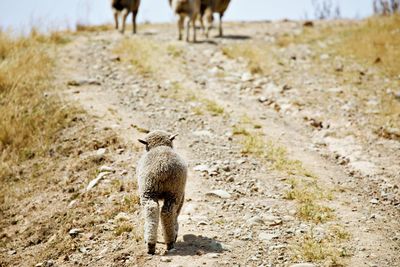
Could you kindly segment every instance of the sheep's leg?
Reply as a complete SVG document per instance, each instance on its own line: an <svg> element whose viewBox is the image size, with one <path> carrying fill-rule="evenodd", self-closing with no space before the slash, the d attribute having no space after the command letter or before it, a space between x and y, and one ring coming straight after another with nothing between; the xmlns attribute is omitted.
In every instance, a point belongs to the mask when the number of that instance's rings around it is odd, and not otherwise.
<svg viewBox="0 0 400 267"><path fill-rule="evenodd" d="M190 40L190 28L191 18L189 17L188 21L187 19L186 32L186 41L189 42Z"/></svg>
<svg viewBox="0 0 400 267"><path fill-rule="evenodd" d="M128 11L130 10L125 9L123 15L122 22L122 26L121 33L124 33L126 25L126 20L130 12Z"/></svg>
<svg viewBox="0 0 400 267"><path fill-rule="evenodd" d="M136 34L136 18L138 11L136 10L137 11L133 11L132 14L132 20L133 30L133 34Z"/></svg>
<svg viewBox="0 0 400 267"><path fill-rule="evenodd" d="M194 16L193 14L192 20L193 36L193 41L195 44L196 40L196 24L197 14L195 14Z"/></svg>
<svg viewBox="0 0 400 267"><path fill-rule="evenodd" d="M174 241L176 242L178 235L179 228L178 217L179 215L184 202L184 195L183 195L179 203L178 204L176 215L175 224L175 237Z"/></svg>
<svg viewBox="0 0 400 267"><path fill-rule="evenodd" d="M220 13L219 20L219 37L222 37L223 36L222 21L222 20L224 13Z"/></svg>
<svg viewBox="0 0 400 267"><path fill-rule="evenodd" d="M175 233L177 221L176 222L177 217L176 215L178 206L175 201L175 199L165 199L164 202L161 212L161 222L163 226L163 230L165 243L167 246L167 250L173 249L174 247L175 242L176 238L176 233Z"/></svg>
<svg viewBox="0 0 400 267"><path fill-rule="evenodd" d="M182 31L184 27L184 18L186 18L182 15L179 15L178 25L178 29L179 33L178 40L182 40Z"/></svg>
<svg viewBox="0 0 400 267"><path fill-rule="evenodd" d="M204 22L203 18L204 14L202 15L200 15L199 18L201 27L203 34L207 37L206 35Z"/></svg>
<svg viewBox="0 0 400 267"><path fill-rule="evenodd" d="M119 24L118 20L119 14L119 12L115 10L114 13L115 27L115 28L117 31L119 27L118 23Z"/></svg>
<svg viewBox="0 0 400 267"><path fill-rule="evenodd" d="M157 240L157 232L159 221L159 205L157 200L155 199L146 198L142 200L142 204L144 208L145 223L144 226L144 239L148 247L148 254L154 254L155 252L155 248Z"/></svg>
<svg viewBox="0 0 400 267"><path fill-rule="evenodd" d="M209 33L212 27L213 19L213 13L211 8L207 8L205 12L206 22L207 20L206 31L206 35L207 39L209 37Z"/></svg>

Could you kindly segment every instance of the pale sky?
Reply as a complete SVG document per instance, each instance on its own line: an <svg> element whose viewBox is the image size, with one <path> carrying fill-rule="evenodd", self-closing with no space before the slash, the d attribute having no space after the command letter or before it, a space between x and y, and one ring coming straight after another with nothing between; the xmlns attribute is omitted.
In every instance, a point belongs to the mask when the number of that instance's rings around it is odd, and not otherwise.
<svg viewBox="0 0 400 267"><path fill-rule="evenodd" d="M110 0L16 0L12 1L6 0L0 0L0 27L4 29L11 28L17 31L25 30L34 26L44 29L59 29L68 27L73 29L77 23L92 24L112 23L112 15L110 7ZM303 19L307 16L309 18L313 18L314 14L312 6L312 0L232 0L224 18L229 21L258 20L297 19ZM174 21L174 17L169 7L167 0L142 0L138 18L139 22L149 21L150 22L170 22ZM372 0L332 0L332 2L339 4L343 17L348 18L362 18L371 15L372 11Z"/></svg>

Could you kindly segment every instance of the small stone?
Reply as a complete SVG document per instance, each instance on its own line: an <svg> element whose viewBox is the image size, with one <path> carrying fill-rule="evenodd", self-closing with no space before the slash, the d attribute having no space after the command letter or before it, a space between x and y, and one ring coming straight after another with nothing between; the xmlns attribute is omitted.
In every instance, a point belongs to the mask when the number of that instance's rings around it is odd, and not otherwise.
<svg viewBox="0 0 400 267"><path fill-rule="evenodd" d="M249 224L251 226L259 224L264 224L264 223L263 219L259 216L255 216L247 220L247 224Z"/></svg>
<svg viewBox="0 0 400 267"><path fill-rule="evenodd" d="M193 168L194 171L205 172L209 172L209 168L210 170L209 166L205 165L198 165Z"/></svg>
<svg viewBox="0 0 400 267"><path fill-rule="evenodd" d="M87 251L87 248L83 247L81 247L80 246L79 251L84 254L87 253L88 249Z"/></svg>
<svg viewBox="0 0 400 267"><path fill-rule="evenodd" d="M204 221L201 221L196 225L200 226L204 225L208 225L208 223Z"/></svg>
<svg viewBox="0 0 400 267"><path fill-rule="evenodd" d="M268 98L264 96L262 96L258 98L258 100L260 103L264 103L264 102L268 101Z"/></svg>
<svg viewBox="0 0 400 267"><path fill-rule="evenodd" d="M121 175L127 175L128 173L128 171L127 170L123 170L121 173Z"/></svg>
<svg viewBox="0 0 400 267"><path fill-rule="evenodd" d="M241 76L241 80L244 82L250 81L254 79L253 78L251 74L252 73L247 72L245 73Z"/></svg>
<svg viewBox="0 0 400 267"><path fill-rule="evenodd" d="M224 166L223 165L222 170L226 172L230 172L230 170L231 170L229 166Z"/></svg>
<svg viewBox="0 0 400 267"><path fill-rule="evenodd" d="M96 186L101 179L109 173L107 172L102 172L100 173L99 173L97 177L90 182L87 187L86 190L87 191L91 190L92 188Z"/></svg>
<svg viewBox="0 0 400 267"><path fill-rule="evenodd" d="M105 148L101 148L97 150L96 153L97 156L102 156L106 153L106 149Z"/></svg>
<svg viewBox="0 0 400 267"><path fill-rule="evenodd" d="M258 238L262 241L270 241L274 239L277 239L279 236L275 234L267 233L263 232L259 234Z"/></svg>
<svg viewBox="0 0 400 267"><path fill-rule="evenodd" d="M160 261L163 262L171 262L172 260L172 258L168 257L161 257Z"/></svg>
<svg viewBox="0 0 400 267"><path fill-rule="evenodd" d="M14 250L10 250L6 253L8 253L8 255L15 255L17 252Z"/></svg>
<svg viewBox="0 0 400 267"><path fill-rule="evenodd" d="M375 205L379 203L379 200L375 198L374 198L370 200L370 203Z"/></svg>
<svg viewBox="0 0 400 267"><path fill-rule="evenodd" d="M219 254L215 253L211 253L207 255L208 257L214 259L219 257Z"/></svg>
<svg viewBox="0 0 400 267"><path fill-rule="evenodd" d="M68 208L70 208L74 207L77 202L76 198L75 200L73 200L68 204Z"/></svg>
<svg viewBox="0 0 400 267"><path fill-rule="evenodd" d="M101 166L99 170L101 172L113 172L114 171L112 167L106 166Z"/></svg>
<svg viewBox="0 0 400 267"><path fill-rule="evenodd" d="M75 237L78 236L81 232L82 234L83 230L78 228L74 228L69 231L69 234L71 237Z"/></svg>
<svg viewBox="0 0 400 267"><path fill-rule="evenodd" d="M206 194L206 195L211 196L216 196L224 199L228 199L231 198L231 194L224 190L215 190L211 191L207 193Z"/></svg>

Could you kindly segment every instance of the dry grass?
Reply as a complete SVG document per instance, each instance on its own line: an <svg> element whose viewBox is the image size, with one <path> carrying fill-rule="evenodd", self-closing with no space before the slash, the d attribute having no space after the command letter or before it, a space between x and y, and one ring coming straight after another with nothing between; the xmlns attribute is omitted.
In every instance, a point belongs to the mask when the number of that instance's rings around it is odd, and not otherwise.
<svg viewBox="0 0 400 267"><path fill-rule="evenodd" d="M317 235L313 229L307 233L298 238L293 246L294 260L299 261L305 261L319 263L323 266L337 267L341 266L345 266L345 258L351 255L351 251L345 246L343 242L349 239L350 235L340 226L335 225L333 228L327 230L325 234L322 237ZM341 229L339 234L336 229Z"/></svg>
<svg viewBox="0 0 400 267"><path fill-rule="evenodd" d="M144 38L135 36L129 39L125 39L115 48L115 53L122 55L121 58L131 63L140 74L147 75L155 75L158 77L165 77L165 79L169 78L168 74L169 74L183 63L182 58L184 54L184 50L180 47L173 43L166 43L164 44L156 41L150 38Z"/></svg>
<svg viewBox="0 0 400 267"><path fill-rule="evenodd" d="M92 32L109 31L114 29L114 28L111 24L95 25L86 25L79 23L76 26L76 31L79 32Z"/></svg>
<svg viewBox="0 0 400 267"><path fill-rule="evenodd" d="M222 47L222 52L229 58L234 59L241 58L247 60L248 67L251 73L256 74L268 74L270 67L269 62L272 60L269 46L263 44L259 44L248 41L240 44L228 45Z"/></svg>
<svg viewBox="0 0 400 267"><path fill-rule="evenodd" d="M48 52L54 44L64 43L63 39L54 34L47 36L39 35L35 30L30 36L13 38L4 32L0 32L0 146L0 178L5 179L11 177L13 173L13 168L25 160L45 155L57 136L58 132L68 124L69 118L74 112L65 108L52 91L52 79L53 61L51 56Z"/></svg>

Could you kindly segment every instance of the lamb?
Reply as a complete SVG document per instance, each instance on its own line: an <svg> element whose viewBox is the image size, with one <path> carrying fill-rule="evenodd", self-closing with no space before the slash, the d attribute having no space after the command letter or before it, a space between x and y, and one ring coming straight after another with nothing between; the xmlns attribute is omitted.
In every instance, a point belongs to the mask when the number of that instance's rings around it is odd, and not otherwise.
<svg viewBox="0 0 400 267"><path fill-rule="evenodd" d="M201 0L200 19L201 24L204 31L203 17L206 17L207 24L207 28L205 33L207 37L209 36L209 32L212 26L213 18L213 13L219 13L219 37L223 36L222 22L222 18L224 14L230 3L230 0Z"/></svg>
<svg viewBox="0 0 400 267"><path fill-rule="evenodd" d="M144 227L144 239L147 246L147 254L154 254L157 240L157 232L159 221L159 200L163 200L163 205L161 209L161 223L163 227L164 240L168 251L173 249L178 235L178 217L184 201L184 193L187 176L187 165L173 149L173 141L177 135L171 135L166 132L157 130L149 133L144 139L139 139L139 141L146 146L146 151L138 162L137 173L140 200L144 211L145 222Z"/></svg>
<svg viewBox="0 0 400 267"><path fill-rule="evenodd" d="M124 33L125 30L126 20L130 12L131 14L132 12L132 16L133 32L135 35L136 31L136 18L138 11L140 3L140 0L112 0L112 8L114 12L115 27L118 31L119 25L118 26L119 13L123 11L122 26L121 33Z"/></svg>
<svg viewBox="0 0 400 267"><path fill-rule="evenodd" d="M184 20L188 16L187 27L186 41L189 42L190 29L190 25L192 24L193 32L193 42L196 42L196 30L195 21L198 16L200 9L201 0L169 0L169 3L172 8L173 12L179 16L178 23L178 28L179 34L178 39L182 41L182 31L184 27Z"/></svg>

